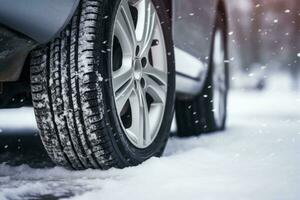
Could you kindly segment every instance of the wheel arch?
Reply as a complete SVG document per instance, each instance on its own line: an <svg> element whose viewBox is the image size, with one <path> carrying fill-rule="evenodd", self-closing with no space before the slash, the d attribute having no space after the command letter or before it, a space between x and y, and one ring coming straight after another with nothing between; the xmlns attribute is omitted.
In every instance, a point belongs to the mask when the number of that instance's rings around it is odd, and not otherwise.
<svg viewBox="0 0 300 200"><path fill-rule="evenodd" d="M0 0L0 23L8 27L13 30L23 34L39 43L46 43L55 37L66 26L72 17L78 5L80 0L34 0L25 1L13 0Z"/></svg>

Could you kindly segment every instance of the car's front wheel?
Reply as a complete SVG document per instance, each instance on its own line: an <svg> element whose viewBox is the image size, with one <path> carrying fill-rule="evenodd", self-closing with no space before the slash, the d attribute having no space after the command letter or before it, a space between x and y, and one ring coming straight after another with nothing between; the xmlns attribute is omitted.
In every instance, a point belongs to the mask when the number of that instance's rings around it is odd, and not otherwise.
<svg viewBox="0 0 300 200"><path fill-rule="evenodd" d="M134 1L124 0L106 1L83 0L71 22L58 38L45 47L36 50L32 53L31 72L32 94L36 117L42 140L49 155L56 164L75 169L98 168L104 169L115 167L121 168L138 164L153 156L160 156L166 144L172 119L175 88L175 72L173 48L170 25L170 21L162 1L158 0L142 0Z"/></svg>

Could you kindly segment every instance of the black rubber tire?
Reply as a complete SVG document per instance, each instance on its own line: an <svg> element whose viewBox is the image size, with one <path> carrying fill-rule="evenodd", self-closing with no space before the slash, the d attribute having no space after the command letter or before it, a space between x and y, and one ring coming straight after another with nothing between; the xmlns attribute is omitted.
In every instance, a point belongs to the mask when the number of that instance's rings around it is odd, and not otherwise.
<svg viewBox="0 0 300 200"><path fill-rule="evenodd" d="M47 46L32 51L31 68L31 79L33 103L38 126L43 143L51 159L58 165L74 169L81 169L92 168L107 169L112 167L121 168L137 165L153 156L160 156L164 150L168 137L174 109L175 79L175 72L174 57L170 21L163 4L160 0L154 0L158 15L163 22L162 27L164 33L166 46L168 54L167 58L168 64L168 88L167 98L168 104L165 111L163 122L157 137L151 145L145 149L137 149L127 138L122 129L116 113L113 97L110 63L110 49L114 20L120 0L82 0L78 9L71 22L63 32Z"/></svg>
<svg viewBox="0 0 300 200"><path fill-rule="evenodd" d="M218 126L215 120L213 110L213 99L214 101L213 90L214 86L213 81L214 66L212 60L212 56L214 51L212 46L210 60L210 65L207 77L203 89L200 94L193 98L183 99L177 99L175 109L176 107L177 130L178 129L177 135L181 137L185 137L199 135L203 133L207 133L224 130L226 125L227 109L227 100L229 84L228 77L229 77L228 66L228 62L225 63L226 91L223 99L225 107L225 113L222 120L222 125ZM227 30L226 15L221 8L216 19L214 34L218 28L222 31L224 38L225 61L228 59L227 40Z"/></svg>

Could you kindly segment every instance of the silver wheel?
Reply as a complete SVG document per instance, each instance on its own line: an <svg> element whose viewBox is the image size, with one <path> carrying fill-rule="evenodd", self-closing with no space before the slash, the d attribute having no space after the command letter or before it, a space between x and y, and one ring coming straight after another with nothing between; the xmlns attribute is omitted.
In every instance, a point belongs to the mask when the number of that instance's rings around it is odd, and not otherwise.
<svg viewBox="0 0 300 200"><path fill-rule="evenodd" d="M226 106L224 101L226 94L226 75L225 64L224 59L225 61L224 42L224 37L221 31L222 30L217 30L214 37L214 41L213 58L213 68L214 66L213 75L213 110L215 121L217 126L220 127L222 126L225 114L225 106Z"/></svg>
<svg viewBox="0 0 300 200"><path fill-rule="evenodd" d="M138 148L145 148L152 144L156 137L161 126L166 105L168 77L167 59L167 55L163 33L159 19L151 0L141 0L132 2L127 0L121 0L114 24L112 54L112 72L112 80L115 103L117 109L119 120L126 135L130 142Z"/></svg>

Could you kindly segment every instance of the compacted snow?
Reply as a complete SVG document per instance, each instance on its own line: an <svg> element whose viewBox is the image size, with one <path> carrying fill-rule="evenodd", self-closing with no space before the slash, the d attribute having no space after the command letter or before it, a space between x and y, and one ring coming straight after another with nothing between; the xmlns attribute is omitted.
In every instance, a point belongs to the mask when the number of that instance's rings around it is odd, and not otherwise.
<svg viewBox="0 0 300 200"><path fill-rule="evenodd" d="M94 200L126 199L147 200L159 199L170 200L194 199L225 200L241 199L262 200L300 200L300 95L275 89L264 93L237 91L231 93L230 98L228 129L224 132L185 139L171 138L166 150L164 157L152 159L139 166L121 170L113 169L106 171L89 170L78 172L69 171L58 167L33 169L26 165L13 167L4 163L0 164L0 200L19 199L57 199L64 198Z"/></svg>

